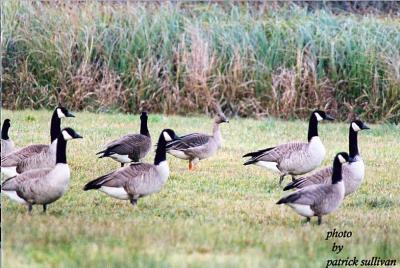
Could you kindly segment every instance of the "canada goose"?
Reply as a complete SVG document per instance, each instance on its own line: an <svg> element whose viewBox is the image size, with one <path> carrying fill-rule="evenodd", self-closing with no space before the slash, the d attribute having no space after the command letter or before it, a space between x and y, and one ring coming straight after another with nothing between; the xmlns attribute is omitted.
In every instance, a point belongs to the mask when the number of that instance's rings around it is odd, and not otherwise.
<svg viewBox="0 0 400 268"><path fill-rule="evenodd" d="M1 133L1 157L2 157L14 151L15 149L15 147L14 143L10 138L8 134L9 129L11 125L10 123L10 119L5 119L2 126Z"/></svg>
<svg viewBox="0 0 400 268"><path fill-rule="evenodd" d="M98 158L109 157L121 163L121 167L123 167L125 163L134 162L138 162L142 159L147 155L151 148L151 137L148 128L147 123L148 117L146 112L142 112L140 119L141 121L140 134L132 134L124 136L107 144L106 149L97 153L97 154L101 154Z"/></svg>
<svg viewBox="0 0 400 268"><path fill-rule="evenodd" d="M295 212L307 218L307 222L309 222L311 217L316 216L318 217L318 224L321 224L322 220L322 216L330 213L337 209L343 201L345 189L344 188L344 184L342 178L342 165L347 162L352 161L346 152L341 152L336 155L333 162L333 170L331 184L321 184L308 186L302 189L300 189L279 200L276 204L286 204L296 211Z"/></svg>
<svg viewBox="0 0 400 268"><path fill-rule="evenodd" d="M182 136L178 139L172 141L167 144L167 153L168 153L180 159L189 160L189 170L193 170L195 165L201 160L213 156L218 150L221 146L222 142L220 127L219 125L222 123L229 123L229 122L225 115L220 111L214 119L213 131L213 135L209 135L200 133L194 133Z"/></svg>
<svg viewBox="0 0 400 268"><path fill-rule="evenodd" d="M51 141L51 145L40 144L36 144L25 147L18 150L1 158L1 172L7 177L12 177L27 170L48 167L52 167L55 165L56 157L57 137L61 131L61 118L68 117L76 117L69 112L66 108L59 106L54 111L51 120L50 133Z"/></svg>
<svg viewBox="0 0 400 268"><path fill-rule="evenodd" d="M59 199L66 191L68 187L70 176L70 170L67 163L66 150L67 141L72 139L83 138L71 128L66 128L62 130L57 139L58 139L56 150L56 165L52 168L41 168L27 171L14 177L8 179L2 183L2 193L9 197L14 201L28 205L28 212L30 213L33 205L43 205L43 211L46 212L47 205Z"/></svg>
<svg viewBox="0 0 400 268"><path fill-rule="evenodd" d="M166 146L167 142L178 138L173 130L169 129L164 129L160 134L155 155L154 164L142 163L133 163L128 166L119 168L119 169L96 179L88 183L84 187L84 191L95 189L99 190L114 198L125 200L130 200L130 202L134 207L136 204L138 199L154 193L159 192L168 179L169 173L169 168L166 159Z"/></svg>
<svg viewBox="0 0 400 268"><path fill-rule="evenodd" d="M358 131L368 129L370 128L361 121L359 120L355 120L350 123L349 132L349 156L352 162L345 165L343 165L343 179L345 187L345 196L349 195L358 189L362 182L364 178L365 170L364 162L359 153L357 135ZM317 184L330 184L332 176L332 167L326 167L309 176L299 178L288 184L283 190L287 190L295 188L299 189L310 185Z"/></svg>
<svg viewBox="0 0 400 268"><path fill-rule="evenodd" d="M293 142L272 147L243 155L243 157L252 157L243 164L246 165L254 164L281 173L279 184L281 184L286 175L299 175L304 174L314 169L320 165L325 156L325 149L318 135L318 122L324 120L335 120L323 111L317 110L310 115L308 134L308 143L298 142Z"/></svg>

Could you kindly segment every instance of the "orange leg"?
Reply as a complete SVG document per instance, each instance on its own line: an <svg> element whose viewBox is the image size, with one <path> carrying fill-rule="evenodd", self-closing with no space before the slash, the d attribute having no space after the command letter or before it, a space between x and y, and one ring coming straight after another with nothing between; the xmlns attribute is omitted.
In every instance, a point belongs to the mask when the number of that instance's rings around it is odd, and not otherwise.
<svg viewBox="0 0 400 268"><path fill-rule="evenodd" d="M192 171L194 170L194 166L192 162L193 161L189 161L189 170Z"/></svg>

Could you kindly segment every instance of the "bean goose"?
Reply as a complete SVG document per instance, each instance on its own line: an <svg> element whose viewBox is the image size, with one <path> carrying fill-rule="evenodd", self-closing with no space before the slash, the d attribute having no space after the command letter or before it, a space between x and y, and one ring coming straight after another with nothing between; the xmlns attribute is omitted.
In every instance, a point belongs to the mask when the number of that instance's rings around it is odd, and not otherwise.
<svg viewBox="0 0 400 268"><path fill-rule="evenodd" d="M28 212L30 213L33 205L43 205L43 211L46 212L47 205L59 199L66 191L68 187L70 176L70 170L67 163L66 150L67 141L72 139L83 138L71 128L64 128L57 138L56 157L56 165L51 168L42 168L30 170L16 176L8 179L2 183L2 193L9 197L14 201L24 204L28 206Z"/></svg>
<svg viewBox="0 0 400 268"><path fill-rule="evenodd" d="M1 133L1 157L2 157L14 151L15 150L15 146L13 141L10 138L8 134L10 126L11 126L10 121L10 119L5 119L2 126Z"/></svg>
<svg viewBox="0 0 400 268"><path fill-rule="evenodd" d="M220 123L228 123L228 120L222 112L219 112L214 120L213 131L213 135L209 135L200 133L194 133L182 136L177 140L170 141L167 145L167 153L168 153L180 159L189 160L189 170L193 170L195 165L201 160L213 156L218 150L221 146L222 142L222 138L220 128Z"/></svg>
<svg viewBox="0 0 400 268"><path fill-rule="evenodd" d="M7 177L11 177L28 170L37 168L52 167L55 165L56 157L57 137L61 131L61 118L68 117L76 117L69 112L66 108L59 106L54 111L51 120L50 133L51 141L51 145L40 144L36 144L25 147L18 150L1 158L1 172Z"/></svg>
<svg viewBox="0 0 400 268"><path fill-rule="evenodd" d="M331 184L321 184L308 186L302 189L300 189L279 200L276 204L285 204L291 207L298 214L307 218L307 222L309 222L311 217L316 216L318 217L318 224L322 224L322 216L330 213L334 211L339 207L343 200L345 191L342 176L342 165L349 161L353 161L349 157L347 153L343 152L337 154L333 162L333 170Z"/></svg>
<svg viewBox="0 0 400 268"><path fill-rule="evenodd" d="M308 143L298 142L293 142L272 147L243 155L243 157L251 157L243 164L246 165L254 164L280 173L281 174L279 183L281 184L285 176L288 175L294 176L304 174L314 169L320 165L325 156L325 149L318 135L318 122L324 120L332 120L334 119L325 113L325 112L317 110L312 113L309 120L308 137Z"/></svg>
<svg viewBox="0 0 400 268"><path fill-rule="evenodd" d="M107 144L106 149L97 153L97 154L101 154L98 158L109 157L121 163L121 167L123 167L125 163L134 162L138 162L146 156L149 152L151 148L151 137L147 125L148 117L146 112L142 112L140 117L141 121L140 134L132 134L124 136Z"/></svg>
<svg viewBox="0 0 400 268"><path fill-rule="evenodd" d="M359 153L357 135L358 131L368 129L370 128L361 121L359 120L355 120L351 122L349 129L349 155L353 162L347 164L343 166L343 179L345 187L345 196L349 195L358 189L362 182L364 178L365 170L364 162ZM332 167L327 167L309 176L299 178L288 184L283 190L287 190L296 188L298 189L303 188L310 185L317 184L330 184L332 176Z"/></svg>
<svg viewBox="0 0 400 268"><path fill-rule="evenodd" d="M136 204L138 199L143 197L160 191L168 179L169 173L169 168L166 159L166 145L168 141L178 138L173 130L169 129L164 129L160 134L155 155L154 164L142 163L133 163L127 166L100 177L88 183L84 187L84 191L95 189L99 190L114 198L125 200L130 200L130 202L134 207Z"/></svg>

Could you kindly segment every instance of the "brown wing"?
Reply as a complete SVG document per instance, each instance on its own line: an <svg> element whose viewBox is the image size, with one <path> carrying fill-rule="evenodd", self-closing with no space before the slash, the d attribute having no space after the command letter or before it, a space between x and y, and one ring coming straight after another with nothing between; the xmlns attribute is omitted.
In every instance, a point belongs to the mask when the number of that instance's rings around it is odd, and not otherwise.
<svg viewBox="0 0 400 268"><path fill-rule="evenodd" d="M266 151L259 155L255 157L254 156L254 160L270 162L278 162L283 158L289 158L292 153L297 152L303 150L307 147L308 143L298 142L293 142L285 144L279 145L271 149Z"/></svg>
<svg viewBox="0 0 400 268"><path fill-rule="evenodd" d="M146 163L136 163L119 169L115 171L100 177L88 183L84 188L84 190L97 189L101 187L101 186L114 187L118 188L123 187L128 193L133 194L135 193L135 189L142 187L144 183L148 183L151 179L157 172L154 165Z"/></svg>
<svg viewBox="0 0 400 268"><path fill-rule="evenodd" d="M35 182L35 180L42 178L48 174L53 169L49 168L44 168L46 169L38 169L27 171L14 177L10 178L6 180L2 183L2 189L8 191L18 191L24 183L25 184L29 186L29 185Z"/></svg>
<svg viewBox="0 0 400 268"><path fill-rule="evenodd" d="M50 146L42 144L41 144L37 144L35 145L31 145L20 149L16 151L1 158L1 165L2 167L6 167L17 166L20 161L35 154L37 154L45 150Z"/></svg>
<svg viewBox="0 0 400 268"><path fill-rule="evenodd" d="M292 193L278 201L278 204L285 203L292 203L297 204L308 205L313 206L322 202L324 198L328 195L331 189L329 185L321 184L317 184L319 185L312 185L302 189L300 189Z"/></svg>
<svg viewBox="0 0 400 268"><path fill-rule="evenodd" d="M150 150L151 144L151 139L148 137L144 135L138 134L134 134L130 135L127 135L117 140L110 142L107 146L106 152L110 155L112 154L127 155L135 154L135 153L139 155L141 151L146 151Z"/></svg>
<svg viewBox="0 0 400 268"><path fill-rule="evenodd" d="M205 144L210 140L211 136L205 134L197 133L193 133L180 137L182 139L178 140L172 141L167 144L167 150L178 150L183 151L187 149L201 146Z"/></svg>

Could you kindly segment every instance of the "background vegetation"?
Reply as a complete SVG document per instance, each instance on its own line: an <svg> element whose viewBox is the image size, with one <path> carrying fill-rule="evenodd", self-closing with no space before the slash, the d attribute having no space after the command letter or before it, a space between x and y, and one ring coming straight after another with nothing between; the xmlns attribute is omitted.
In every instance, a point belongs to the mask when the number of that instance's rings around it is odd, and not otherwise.
<svg viewBox="0 0 400 268"><path fill-rule="evenodd" d="M3 76L3 106L11 109L52 107L59 101L73 109L85 109L94 111L115 110L132 113L143 106L151 111L169 113L208 112L213 102L220 102L224 110L240 116L258 116L269 115L286 118L308 116L309 110L318 107L327 109L344 119L358 113L366 120L399 122L400 117L400 20L396 14L386 16L335 14L322 10L309 11L305 8L290 6L276 9L247 6L196 5L189 8L177 5L103 4L94 2L66 4L61 5L31 1L17 1L5 0L3 4L2 50Z"/></svg>
<svg viewBox="0 0 400 268"><path fill-rule="evenodd" d="M368 258L375 256L385 259L400 259L400 226L398 222L400 215L400 185L398 181L399 145L400 127L392 124L370 125L371 130L360 132L359 141L361 153L366 165L366 177L360 189L346 199L338 211L324 218L325 223L320 226L316 225L316 219L309 225L288 207L275 205L276 201L285 194L278 184L278 176L259 167L243 166L241 155L249 151L291 140L306 140L307 122L301 121L234 119L229 123L221 126L225 146L211 159L202 161L195 172L188 172L187 162L168 156L171 173L170 178L160 193L142 199L134 210L128 202L116 200L96 191L85 192L81 189L87 181L118 168L120 164L109 159L98 159L95 154L107 141L139 130L139 116L77 112L76 118L63 120L63 126L71 126L85 137L81 140L74 140L68 143L68 159L72 175L69 190L61 199L49 206L47 215L42 215L40 207L35 207L32 216L27 215L25 207L2 197L2 255L3 267L15 268L24 267L267 267L285 268L325 267L327 259L345 258L349 257ZM46 111L6 111L2 114L12 120L10 135L18 146L49 142L48 130L51 113ZM163 116L151 114L149 118L149 128L154 141L164 127L171 127L180 135L195 131L211 132L212 119L204 117ZM322 165L330 165L335 152L347 150L348 123L320 123L319 132L327 151L327 157ZM333 230L352 231L352 238L325 241L326 233ZM338 255L331 251L333 241L345 246L343 252ZM145 161L152 162L154 155L152 151Z"/></svg>

